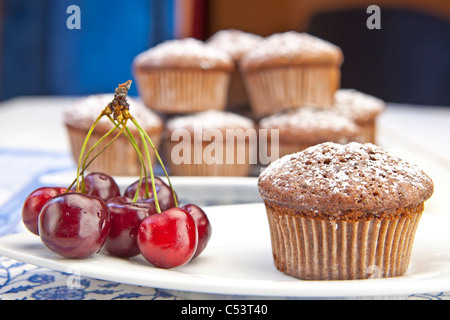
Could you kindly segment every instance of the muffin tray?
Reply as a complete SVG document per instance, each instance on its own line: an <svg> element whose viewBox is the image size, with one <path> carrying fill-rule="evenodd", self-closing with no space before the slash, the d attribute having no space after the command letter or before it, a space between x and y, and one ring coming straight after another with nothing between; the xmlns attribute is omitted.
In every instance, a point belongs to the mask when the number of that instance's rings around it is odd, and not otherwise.
<svg viewBox="0 0 450 320"><path fill-rule="evenodd" d="M239 194L240 199L247 199L249 203L233 204L216 204L205 208L213 228L213 235L207 249L196 259L184 266L168 270L154 268L140 256L129 259L119 259L102 252L87 259L80 260L66 259L58 256L44 247L39 238L26 231L16 233L0 238L0 255L28 263L56 270L99 279L163 289L181 297L190 298L299 298L403 298L413 294L417 294L450 291L450 235L447 231L450 219L439 215L425 212L418 227L409 269L404 276L396 278L341 281L304 281L290 277L276 270L273 263L269 231L264 207L258 198L255 178L188 178L180 177L172 180L181 198L205 204L216 198L228 199L222 195L229 194L228 200L233 201L232 191ZM57 181L59 177L47 177L47 181ZM129 182L125 177L120 184Z"/></svg>

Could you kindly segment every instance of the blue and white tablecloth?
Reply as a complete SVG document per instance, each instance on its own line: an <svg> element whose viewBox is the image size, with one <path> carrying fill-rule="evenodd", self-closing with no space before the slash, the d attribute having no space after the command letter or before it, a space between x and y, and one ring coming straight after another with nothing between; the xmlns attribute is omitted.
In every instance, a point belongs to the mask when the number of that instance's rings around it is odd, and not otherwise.
<svg viewBox="0 0 450 320"><path fill-rule="evenodd" d="M138 300L142 299L146 300L165 299L174 300L173 296L157 289L130 285L82 277L45 268L35 266L0 256L0 300Z"/></svg>
<svg viewBox="0 0 450 320"><path fill-rule="evenodd" d="M74 167L73 160L65 153L26 150L0 149L0 236L14 231L18 224L21 218L20 213L21 208L25 199L32 191L41 186L38 178L44 174L63 170L67 170Z"/></svg>

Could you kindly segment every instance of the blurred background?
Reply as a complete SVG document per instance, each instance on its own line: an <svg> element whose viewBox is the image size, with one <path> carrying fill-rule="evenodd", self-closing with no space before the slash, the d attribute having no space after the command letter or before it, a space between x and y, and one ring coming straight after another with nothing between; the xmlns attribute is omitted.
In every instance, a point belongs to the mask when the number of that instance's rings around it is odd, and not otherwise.
<svg viewBox="0 0 450 320"><path fill-rule="evenodd" d="M183 37L193 37L204 40L220 29L234 28L264 36L289 30L304 31L325 39L338 45L343 49L345 60L342 66L342 87L353 88L379 97L388 102L450 106L450 0L387 0L381 1L351 0L162 0L0 0L0 100L27 95L83 95L112 91L117 84L133 78L131 68L132 61L137 54L165 40ZM366 22L371 14L366 12L368 6L374 4L381 8L381 29L367 29ZM71 14L66 11L71 4L80 7L81 29L68 29L66 23ZM134 85L129 94L138 95Z"/></svg>

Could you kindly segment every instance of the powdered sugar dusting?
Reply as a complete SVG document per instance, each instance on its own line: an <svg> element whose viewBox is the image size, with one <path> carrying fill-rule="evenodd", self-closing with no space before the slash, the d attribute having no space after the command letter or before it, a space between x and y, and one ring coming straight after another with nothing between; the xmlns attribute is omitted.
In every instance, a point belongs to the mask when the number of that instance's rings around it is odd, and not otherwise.
<svg viewBox="0 0 450 320"><path fill-rule="evenodd" d="M207 111L185 116L178 116L167 121L167 129L171 130L180 129L189 129L193 130L197 125L204 130L215 129L235 129L239 128L246 129L253 128L254 124L252 120L243 116L226 111L212 110L207 110Z"/></svg>
<svg viewBox="0 0 450 320"><path fill-rule="evenodd" d="M433 191L433 184L430 178L416 166L392 155L378 146L371 144L362 144L354 142L344 145L329 142L311 147L301 152L285 156L275 161L262 172L259 178L259 189L262 197L296 205L318 208L331 205L342 210L341 205L347 208L367 208L380 210L390 208L394 208L400 204L407 205L421 203L430 197Z"/></svg>
<svg viewBox="0 0 450 320"><path fill-rule="evenodd" d="M380 113L385 109L385 103L380 99L375 97L358 91L353 89L338 89L335 94L335 110L341 114L356 120L367 120L371 119L376 116Z"/></svg>
<svg viewBox="0 0 450 320"><path fill-rule="evenodd" d="M136 65L154 67L192 67L205 69L209 69L219 67L226 68L231 70L234 66L231 56L225 52L208 46L201 41L193 38L186 38L182 39L168 40L141 53L135 58L134 63Z"/></svg>
<svg viewBox="0 0 450 320"><path fill-rule="evenodd" d="M313 36L306 33L301 33L292 31L281 33L276 33L267 37L253 50L251 50L241 57L241 66L244 70L263 65L269 62L274 64L277 60L281 64L286 65L292 63L299 63L309 61L334 63L338 64L342 62L343 55L341 49L337 46L325 40Z"/></svg>
<svg viewBox="0 0 450 320"><path fill-rule="evenodd" d="M293 131L300 130L304 132L314 132L318 130L331 130L338 133L342 131L356 133L357 131L357 125L350 119L331 110L312 107L304 107L291 111L277 114L264 118L259 122L260 127L268 129L277 128L286 128Z"/></svg>
<svg viewBox="0 0 450 320"><path fill-rule="evenodd" d="M225 30L221 30L212 35L207 41L206 44L212 47L226 52L230 54L234 60L238 61L243 54L256 47L264 38L255 34L249 33L234 29L227 29Z"/></svg>

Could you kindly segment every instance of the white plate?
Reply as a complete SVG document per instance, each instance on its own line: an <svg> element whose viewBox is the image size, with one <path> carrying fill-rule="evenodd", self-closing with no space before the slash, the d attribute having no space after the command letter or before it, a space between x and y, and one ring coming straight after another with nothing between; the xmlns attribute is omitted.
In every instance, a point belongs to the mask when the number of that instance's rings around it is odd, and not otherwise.
<svg viewBox="0 0 450 320"><path fill-rule="evenodd" d="M417 232L410 267L405 276L395 278L345 281L302 281L283 274L276 270L272 261L269 232L263 204L240 204L238 205L207 207L206 211L213 227L213 235L209 245L202 255L185 266L169 270L158 269L153 267L140 256L129 260L112 257L104 253L100 253L90 258L82 260L65 259L56 255L43 246L38 237L28 233L18 233L0 238L0 254L13 259L44 267L95 278L130 284L160 288L186 294L187 297L203 297L208 296L227 298L312 298L401 297L416 293L429 293L450 291L450 246L449 219L424 213Z"/></svg>

